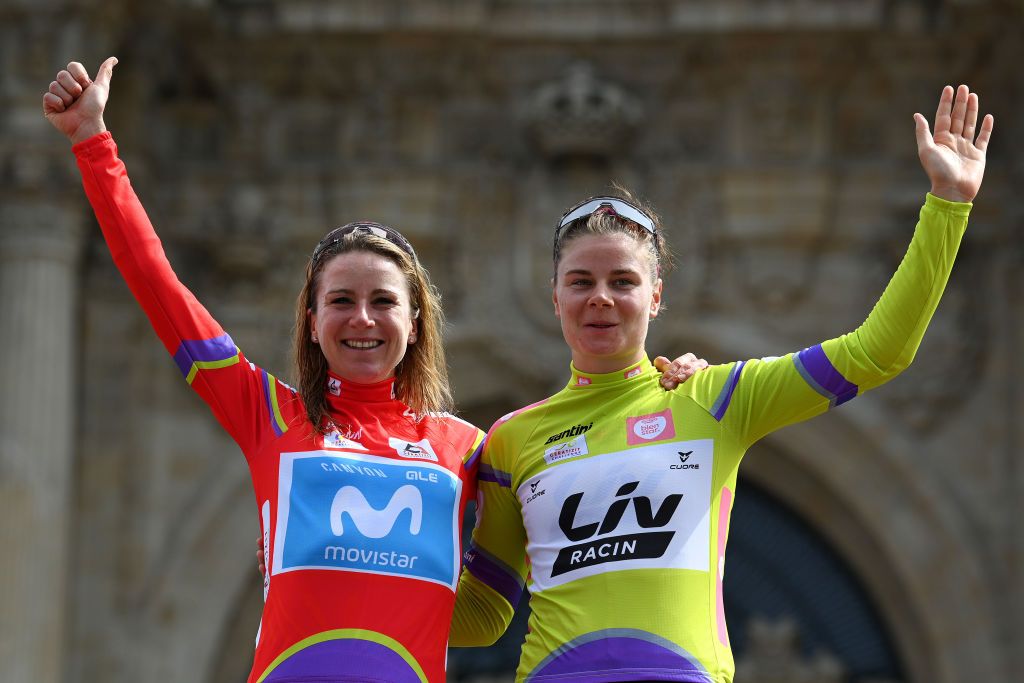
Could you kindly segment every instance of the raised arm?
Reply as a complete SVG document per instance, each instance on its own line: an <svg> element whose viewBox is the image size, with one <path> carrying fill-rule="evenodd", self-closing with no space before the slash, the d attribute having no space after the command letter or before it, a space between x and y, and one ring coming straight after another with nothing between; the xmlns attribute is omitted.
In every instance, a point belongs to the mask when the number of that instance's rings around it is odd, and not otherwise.
<svg viewBox="0 0 1024 683"><path fill-rule="evenodd" d="M774 429L819 414L895 377L911 363L944 290L966 225L971 203L980 189L985 167L985 152L995 124L991 116L986 116L977 132L978 98L963 84L955 91L947 85L940 96L932 134L923 116L915 114L917 144L922 165L932 185L920 214L920 219L904 259L865 322L854 331L783 357L748 361L721 368L708 375L715 381L702 383L704 401L720 419L725 420L744 443L751 443Z"/></svg>
<svg viewBox="0 0 1024 683"><path fill-rule="evenodd" d="M248 363L219 324L177 278L164 253L163 247L129 180L127 172L103 120L116 58L110 57L101 66L94 81L80 63L74 61L58 74L43 97L43 113L53 126L71 140L87 196L95 212L113 261L187 383L199 394L247 455L254 453L261 441L288 430L281 406L293 397L293 392L260 369Z"/></svg>

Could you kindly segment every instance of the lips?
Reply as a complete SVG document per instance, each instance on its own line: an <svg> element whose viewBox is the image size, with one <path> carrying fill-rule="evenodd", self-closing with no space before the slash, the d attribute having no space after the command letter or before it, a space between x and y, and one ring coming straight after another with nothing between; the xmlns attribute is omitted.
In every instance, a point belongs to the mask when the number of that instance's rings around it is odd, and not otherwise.
<svg viewBox="0 0 1024 683"><path fill-rule="evenodd" d="M381 340L343 340L342 343L346 347L359 350L367 350L377 348L385 343Z"/></svg>

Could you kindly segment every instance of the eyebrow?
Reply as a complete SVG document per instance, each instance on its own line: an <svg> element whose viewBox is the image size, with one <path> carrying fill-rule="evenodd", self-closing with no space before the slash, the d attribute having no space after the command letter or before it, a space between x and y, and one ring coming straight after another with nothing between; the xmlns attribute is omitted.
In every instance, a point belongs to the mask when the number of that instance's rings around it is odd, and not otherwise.
<svg viewBox="0 0 1024 683"><path fill-rule="evenodd" d="M354 294L355 290L344 288L336 288L324 292L325 296L329 295L344 294ZM397 296L397 293L391 290L383 289L375 289L369 294L374 295L384 294L392 296Z"/></svg>
<svg viewBox="0 0 1024 683"><path fill-rule="evenodd" d="M592 275L592 272L586 269L573 269L565 271L564 275ZM631 269L616 269L611 272L611 275L624 275L639 274L639 271Z"/></svg>

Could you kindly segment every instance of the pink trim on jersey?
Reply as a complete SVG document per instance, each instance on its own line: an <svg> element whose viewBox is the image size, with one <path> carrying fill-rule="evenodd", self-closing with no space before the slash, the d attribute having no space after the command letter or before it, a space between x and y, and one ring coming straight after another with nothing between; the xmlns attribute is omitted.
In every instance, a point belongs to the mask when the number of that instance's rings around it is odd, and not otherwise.
<svg viewBox="0 0 1024 683"><path fill-rule="evenodd" d="M729 639L724 610L723 583L724 573L724 562L729 520L733 495L730 489L723 487L720 502L719 517L717 533L718 541L716 595L716 613L719 639L724 646L729 647Z"/></svg>
<svg viewBox="0 0 1024 683"><path fill-rule="evenodd" d="M488 439L496 427L529 410L542 405L550 399L546 398L541 400L507 414L497 420L487 432Z"/></svg>
<svg viewBox="0 0 1024 683"><path fill-rule="evenodd" d="M507 414L497 420L488 430L484 438L479 445L478 449L481 454L485 450L494 431L501 425L507 422L518 415L545 403L550 399L546 398L523 407ZM474 458L474 465L476 460L478 458Z"/></svg>

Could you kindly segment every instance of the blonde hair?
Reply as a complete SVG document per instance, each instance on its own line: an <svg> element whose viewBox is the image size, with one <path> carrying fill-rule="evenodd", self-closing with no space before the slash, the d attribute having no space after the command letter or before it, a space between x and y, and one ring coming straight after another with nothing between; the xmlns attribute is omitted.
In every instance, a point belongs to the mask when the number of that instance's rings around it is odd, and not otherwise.
<svg viewBox="0 0 1024 683"><path fill-rule="evenodd" d="M395 370L395 396L419 415L451 410L453 403L442 341L443 317L439 292L430 281L428 274L416 258L386 239L360 230L346 234L316 253L307 266L305 283L296 301L296 319L293 345L296 380L309 420L317 430L323 432L329 429L326 389L328 363L320 347L312 341L309 311L315 310L317 289L322 271L327 263L340 254L361 251L377 254L394 262L404 275L409 289L411 307L418 321L418 331L415 343L410 345Z"/></svg>
<svg viewBox="0 0 1024 683"><path fill-rule="evenodd" d="M673 258L665 239L660 219L650 206L639 200L626 188L617 183L613 185L614 192L609 195L624 200L646 214L652 221L658 234L658 240L648 230L637 224L612 212L599 210L586 216L582 216L565 226L558 235L554 248L553 259L554 272L556 277L559 264L566 245L573 240L584 235L602 235L625 234L631 236L643 247L648 257L652 282L671 269Z"/></svg>

